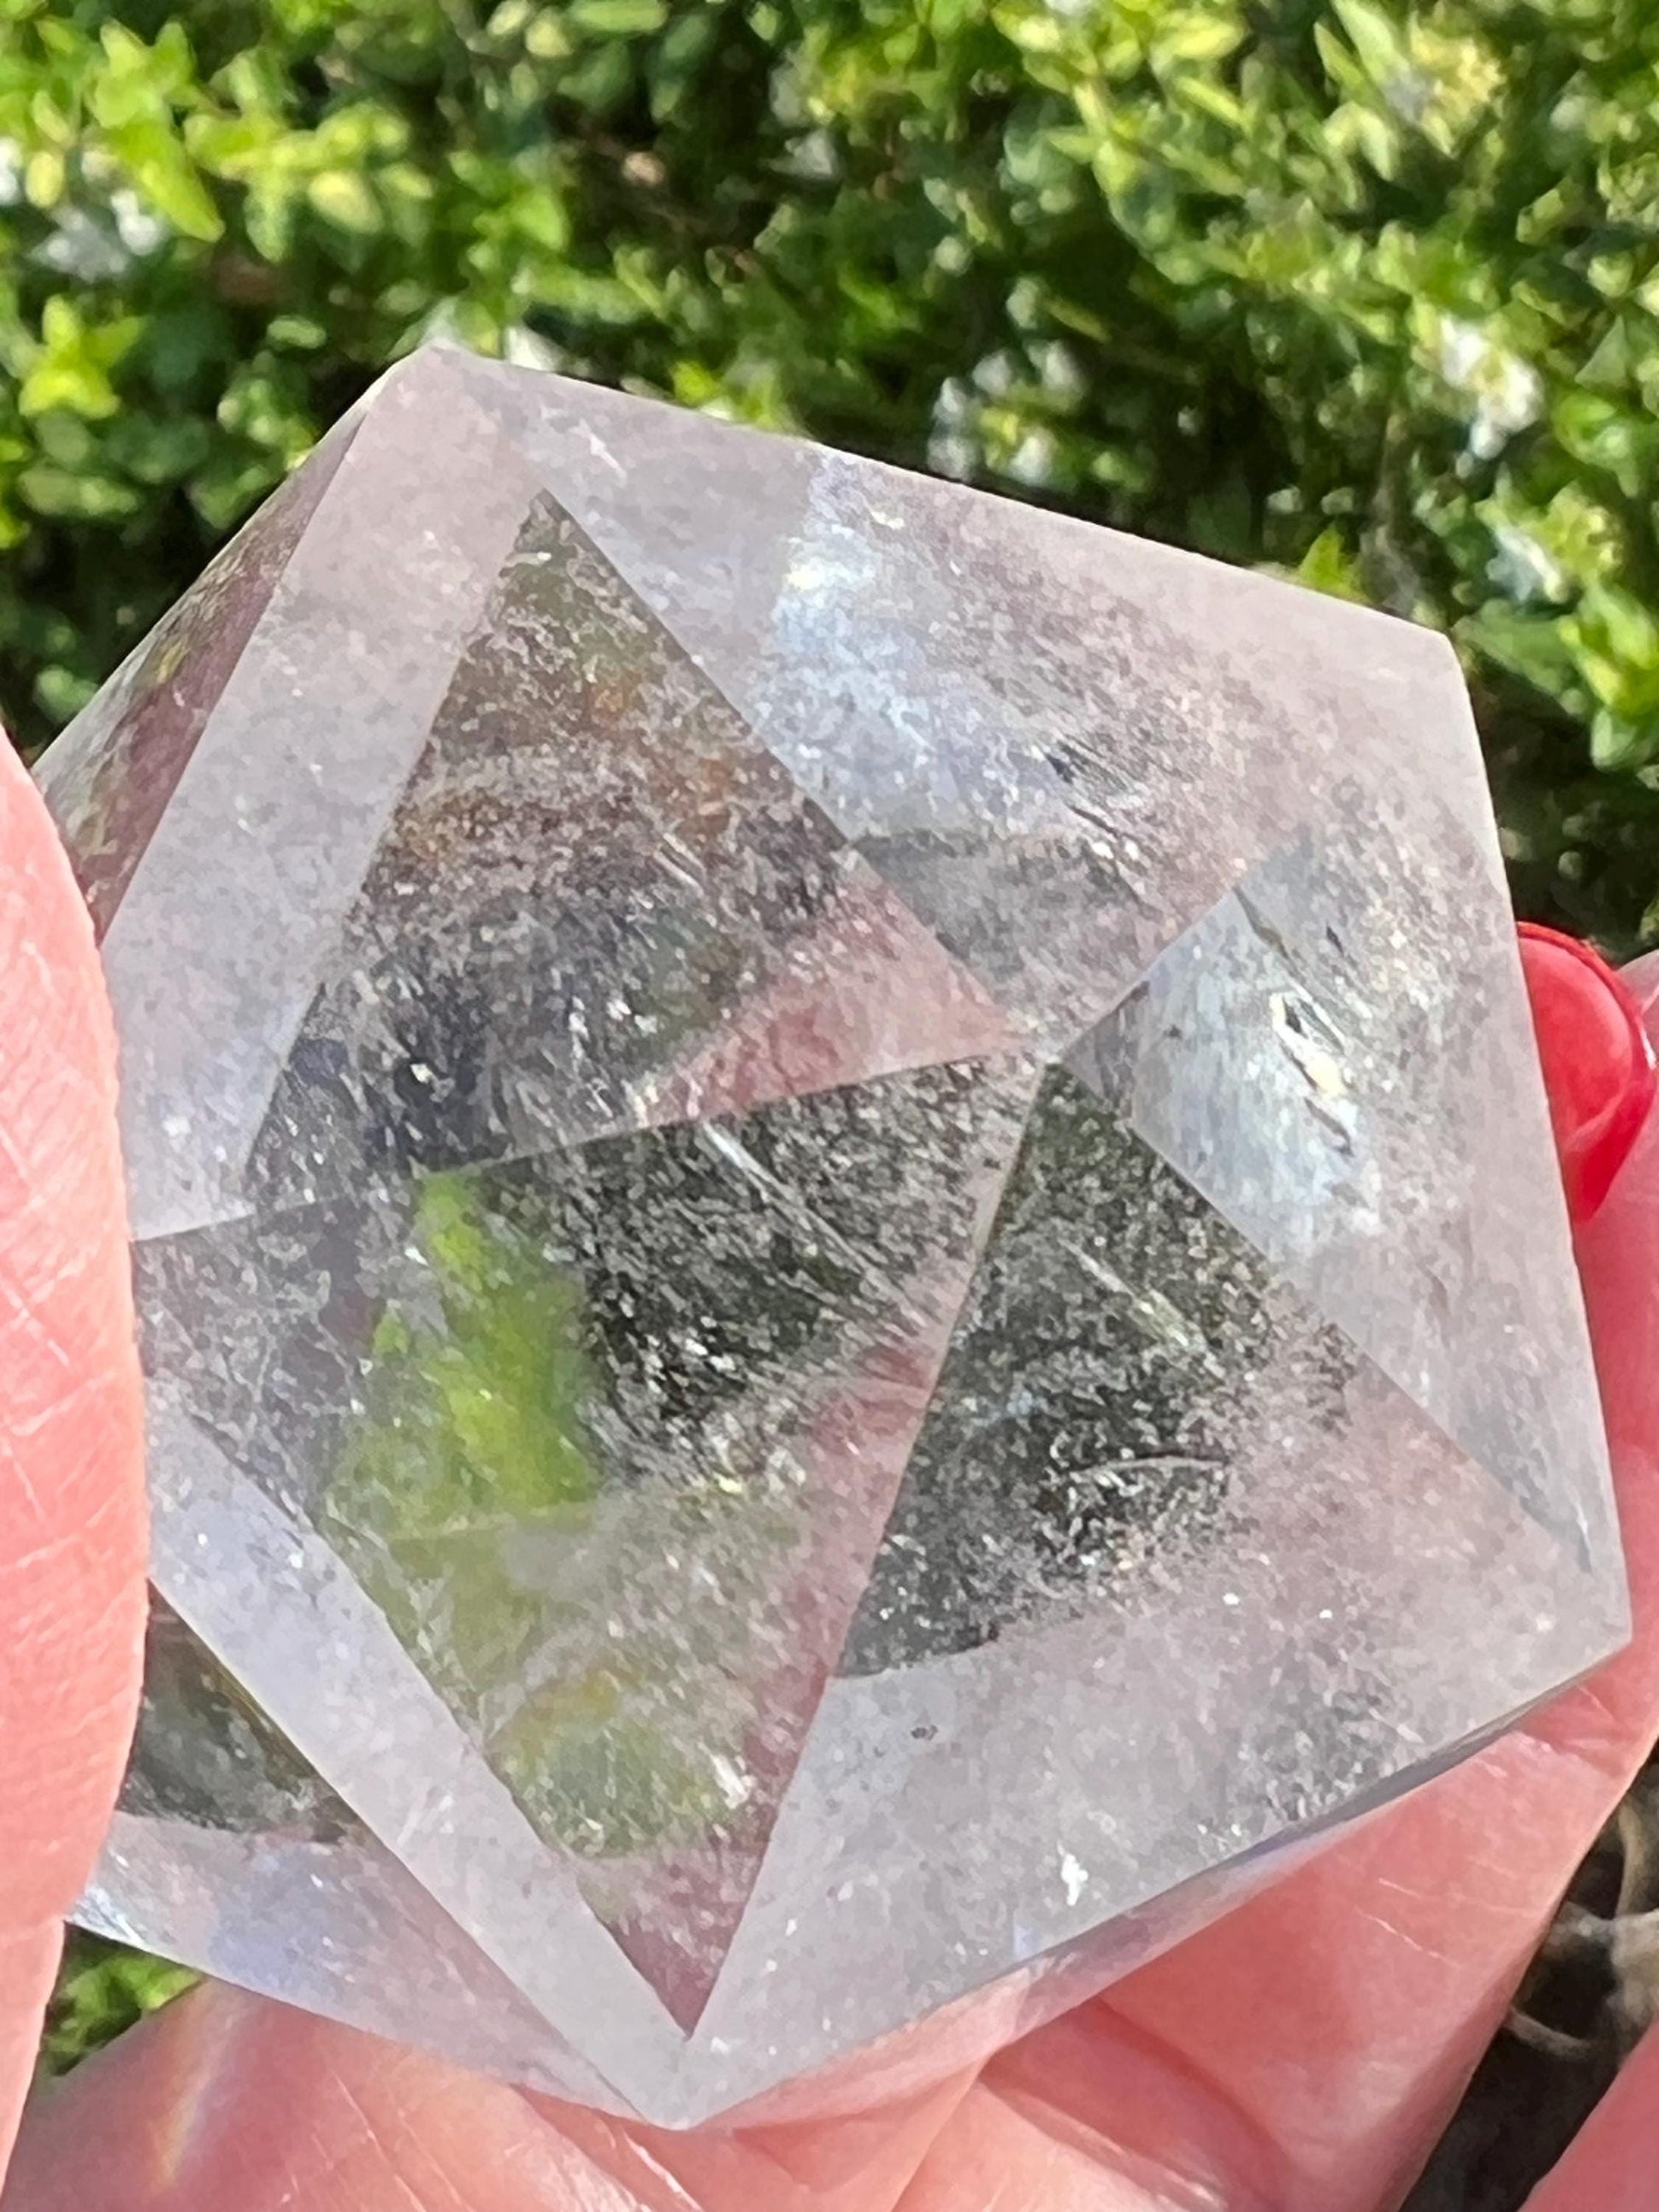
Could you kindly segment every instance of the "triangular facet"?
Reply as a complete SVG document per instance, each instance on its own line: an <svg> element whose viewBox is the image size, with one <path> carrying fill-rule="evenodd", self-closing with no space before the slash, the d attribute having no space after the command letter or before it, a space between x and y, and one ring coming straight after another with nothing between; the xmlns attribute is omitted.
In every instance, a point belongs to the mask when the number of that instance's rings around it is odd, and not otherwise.
<svg viewBox="0 0 1659 2212"><path fill-rule="evenodd" d="M100 939L106 933L216 703L271 598L285 564L348 452L357 425L348 420L280 487L131 654L94 700L52 746L42 766L40 782L65 842Z"/></svg>
<svg viewBox="0 0 1659 2212"><path fill-rule="evenodd" d="M1100 1592L1135 1582L1188 1548L1216 1542L1228 1524L1235 1429L1255 1376L1284 1354L1270 1273L1263 1259L1065 1069L1046 1075L843 1657L843 1671L861 1674L971 1649ZM1316 1324L1293 1355L1310 1402L1325 1389L1329 1350Z"/></svg>
<svg viewBox="0 0 1659 2212"><path fill-rule="evenodd" d="M1485 1525L1492 1549L1524 1540L1525 1523L1502 1491L1334 1324L1308 1305L1261 1251L1073 1073L1059 1067L1045 1078L842 1663L854 1675L935 1662L1006 1638L1048 1631L1086 1607L1118 1621L1163 1608L1177 1635L1189 1592L1232 1571L1236 1590L1259 1578L1258 1565L1303 1547L1329 1509L1328 1467L1334 1455L1374 1492L1354 1515L1384 1508L1407 1454L1425 1511L1437 1497L1446 1521L1423 1550L1424 1604L1441 1601L1429 1565L1438 1545L1465 1555L1472 1528ZM1301 1711L1287 1686L1286 1717Z"/></svg>
<svg viewBox="0 0 1659 2212"><path fill-rule="evenodd" d="M249 1190L264 1203L297 1203L376 1172L510 1158L611 1130L730 1112L914 1066L1006 1049L1010 1024L814 806L555 502L544 497L530 512L432 727L430 741L385 834L287 1066L249 1171Z"/></svg>
<svg viewBox="0 0 1659 2212"><path fill-rule="evenodd" d="M442 1173L402 1188L143 1247L139 1274L144 1309L169 1317L146 1343L148 1364L252 1479L326 1535L550 1844L573 1855L588 1900L683 2023L694 2020L722 1961L824 1682L835 1666L1018 1137L1034 1078L1024 1060L930 1068L770 1103L742 1116L615 1136L503 1165Z"/></svg>

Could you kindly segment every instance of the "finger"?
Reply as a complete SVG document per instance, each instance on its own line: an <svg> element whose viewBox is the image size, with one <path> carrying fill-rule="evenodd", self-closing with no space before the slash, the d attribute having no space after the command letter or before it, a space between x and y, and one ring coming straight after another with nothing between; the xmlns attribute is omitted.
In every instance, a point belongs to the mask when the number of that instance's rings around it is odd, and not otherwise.
<svg viewBox="0 0 1659 2212"><path fill-rule="evenodd" d="M1607 1202L1579 1241L1631 1566L1638 1633L1627 1652L1474 1760L1345 1834L1305 1865L1084 2010L995 2059L923 2166L902 2212L945 2212L989 2201L1001 2212L1084 2212L1168 2202L1170 2190L1188 2187L1200 2202L1294 2212L1362 2212L1397 2200L1454 2107L1571 1874L1659 1733L1659 1127L1650 1117ZM1559 1008L1554 1036L1613 1039L1624 1025L1618 1007ZM1583 967L1541 991L1606 989ZM1580 1109L1597 1112L1597 1089L1582 1068ZM1559 1105L1565 1088L1558 1062L1552 1089ZM1659 997L1659 965L1642 992Z"/></svg>
<svg viewBox="0 0 1659 2212"><path fill-rule="evenodd" d="M1649 2033L1561 2161L1528 2199L1525 2212L1651 2212L1659 2190L1659 2028Z"/></svg>
<svg viewBox="0 0 1659 2212"><path fill-rule="evenodd" d="M572 2138L589 2145L619 2174L641 2158L673 2179L703 2212L892 2212L933 2142L962 2104L979 2069L977 2065L954 2070L920 2089L838 2112L835 2118L676 2132L644 2127L624 2128L591 2112L543 2106Z"/></svg>
<svg viewBox="0 0 1659 2212"><path fill-rule="evenodd" d="M510 2087L467 2076L439 2061L222 1986L203 1988L146 2022L40 2101L25 2124L3 2203L10 2212L890 2212L963 2085L934 2091L845 2129L672 2137L629 2131L593 2112L550 2117Z"/></svg>
<svg viewBox="0 0 1659 2212"><path fill-rule="evenodd" d="M26 2124L3 2200L9 2212L686 2212L672 2197L641 2195L614 2179L539 2118L513 2089L465 2075L437 2061L222 1986L208 1986L182 1999L73 2075Z"/></svg>
<svg viewBox="0 0 1659 2212"><path fill-rule="evenodd" d="M143 1633L143 1529L138 1374L132 1346L121 1177L116 1135L113 1038L86 914L43 807L15 756L0 734L0 2168L3 2166L58 1953L61 1921L86 1881L113 1800L132 1725Z"/></svg>

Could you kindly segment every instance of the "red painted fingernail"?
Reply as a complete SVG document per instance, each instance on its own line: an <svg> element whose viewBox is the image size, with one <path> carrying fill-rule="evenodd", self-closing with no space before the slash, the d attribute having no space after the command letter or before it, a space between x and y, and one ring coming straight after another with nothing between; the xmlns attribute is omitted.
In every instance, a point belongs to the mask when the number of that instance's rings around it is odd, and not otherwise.
<svg viewBox="0 0 1659 2212"><path fill-rule="evenodd" d="M1599 1210L1643 1126L1656 1095L1655 1060L1638 1006L1618 975L1591 947L1560 933L1525 922L1520 926L1522 956L1570 1212L1575 1225L1582 1225Z"/></svg>

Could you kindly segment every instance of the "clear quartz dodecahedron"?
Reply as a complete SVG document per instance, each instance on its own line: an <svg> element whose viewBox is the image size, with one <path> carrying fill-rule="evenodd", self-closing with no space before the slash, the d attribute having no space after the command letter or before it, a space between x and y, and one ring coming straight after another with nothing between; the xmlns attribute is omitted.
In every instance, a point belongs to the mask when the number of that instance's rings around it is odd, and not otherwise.
<svg viewBox="0 0 1659 2212"><path fill-rule="evenodd" d="M389 376L273 499L49 753L41 777L94 911L118 1016L149 1422L157 1594L142 1737L88 1919L235 1980L527 2081L672 2124L729 2111L938 2013L1004 2030L1097 1984L1229 1901L1266 1847L1416 1782L1619 1644L1626 1597L1595 1395L1496 842L1465 694L1445 642L1389 618L1030 509L646 402L434 349Z"/></svg>

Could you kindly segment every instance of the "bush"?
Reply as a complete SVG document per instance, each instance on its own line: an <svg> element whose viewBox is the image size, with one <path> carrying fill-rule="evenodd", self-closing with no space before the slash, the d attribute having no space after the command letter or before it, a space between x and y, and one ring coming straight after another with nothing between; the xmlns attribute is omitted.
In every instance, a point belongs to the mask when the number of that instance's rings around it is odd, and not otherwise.
<svg viewBox="0 0 1659 2212"><path fill-rule="evenodd" d="M1659 446L1659 11L1641 0L0 0L0 651L6 711L30 744L70 713L233 526L381 365L431 331L961 476L1237 560L1270 563L1454 630L1475 681L1522 902L1629 947L1659 939L1659 583L1654 497Z"/></svg>
<svg viewBox="0 0 1659 2212"><path fill-rule="evenodd" d="M68 1934L61 1970L48 2013L37 2063L37 2078L45 2081L70 2071L84 2058L193 1985L198 1978L190 1971L73 1929Z"/></svg>

